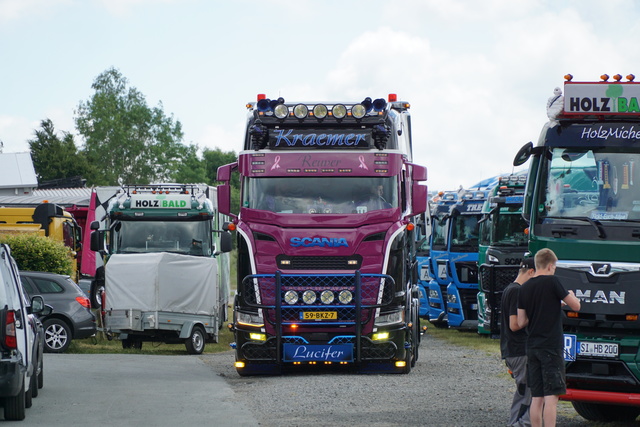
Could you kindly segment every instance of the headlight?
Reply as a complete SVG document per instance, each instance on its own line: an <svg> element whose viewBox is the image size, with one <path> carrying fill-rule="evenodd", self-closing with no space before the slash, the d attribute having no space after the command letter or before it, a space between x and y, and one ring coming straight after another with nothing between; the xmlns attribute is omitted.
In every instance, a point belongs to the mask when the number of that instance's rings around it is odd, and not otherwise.
<svg viewBox="0 0 640 427"><path fill-rule="evenodd" d="M259 314L244 313L237 310L236 319L237 323L250 326L260 327L264 326L264 322L262 318Z"/></svg>
<svg viewBox="0 0 640 427"><path fill-rule="evenodd" d="M284 104L279 104L275 106L274 111L274 115L279 119L283 119L287 117L289 113L288 107Z"/></svg>
<svg viewBox="0 0 640 427"><path fill-rule="evenodd" d="M375 321L375 326L385 326L393 324L400 323L404 321L404 311L400 310L401 311L397 311L379 316Z"/></svg>
<svg viewBox="0 0 640 427"><path fill-rule="evenodd" d="M293 109L294 116L299 119L304 119L308 114L308 108L306 105L302 104L297 104Z"/></svg>
<svg viewBox="0 0 640 427"><path fill-rule="evenodd" d="M499 264L499 260L496 256L492 255L488 255L487 258L487 259L490 263L494 263Z"/></svg>
<svg viewBox="0 0 640 427"><path fill-rule="evenodd" d="M454 294L448 294L447 297L447 302L449 303L453 303L453 304L457 303L457 296Z"/></svg>
<svg viewBox="0 0 640 427"><path fill-rule="evenodd" d="M347 112L347 110L345 106L341 104L337 104L333 106L332 111L333 116L337 119L342 119L346 116Z"/></svg>
<svg viewBox="0 0 640 427"><path fill-rule="evenodd" d="M328 112L326 105L320 104L314 106L313 110L313 114L316 118L321 119L325 118L327 116Z"/></svg>
<svg viewBox="0 0 640 427"><path fill-rule="evenodd" d="M284 297L284 301L288 304L293 305L297 303L299 298L297 292L290 290L285 293Z"/></svg>
<svg viewBox="0 0 640 427"><path fill-rule="evenodd" d="M315 292L310 290L307 290L303 292L302 298L304 303L309 305L315 303L317 297Z"/></svg>
<svg viewBox="0 0 640 427"><path fill-rule="evenodd" d="M353 297L352 293L348 290L341 290L338 297L340 303L343 304L348 304L352 301Z"/></svg>
<svg viewBox="0 0 640 427"><path fill-rule="evenodd" d="M361 104L357 104L352 107L352 116L357 119L360 119L366 115L366 107Z"/></svg>
<svg viewBox="0 0 640 427"><path fill-rule="evenodd" d="M325 304L331 304L334 300L334 295L332 291L328 290L323 290L320 296L320 298L322 303Z"/></svg>
<svg viewBox="0 0 640 427"><path fill-rule="evenodd" d="M439 298L439 294L436 290L430 289L429 292L429 298L433 298L437 299Z"/></svg>

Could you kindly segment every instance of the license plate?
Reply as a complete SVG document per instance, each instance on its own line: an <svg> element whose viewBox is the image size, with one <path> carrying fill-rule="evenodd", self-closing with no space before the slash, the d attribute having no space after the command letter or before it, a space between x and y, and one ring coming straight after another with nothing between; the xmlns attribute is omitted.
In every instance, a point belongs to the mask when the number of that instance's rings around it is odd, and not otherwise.
<svg viewBox="0 0 640 427"><path fill-rule="evenodd" d="M322 312L301 312L300 315L301 320L337 320L337 312L333 311L329 312L327 310Z"/></svg>
<svg viewBox="0 0 640 427"><path fill-rule="evenodd" d="M283 346L283 361L288 362L315 362L319 361L328 362L353 362L353 344L327 344L315 345L307 344L301 345L286 343Z"/></svg>
<svg viewBox="0 0 640 427"><path fill-rule="evenodd" d="M585 356L594 356L606 358L617 358L619 354L619 347L617 343L609 343L587 342L579 342L578 355Z"/></svg>

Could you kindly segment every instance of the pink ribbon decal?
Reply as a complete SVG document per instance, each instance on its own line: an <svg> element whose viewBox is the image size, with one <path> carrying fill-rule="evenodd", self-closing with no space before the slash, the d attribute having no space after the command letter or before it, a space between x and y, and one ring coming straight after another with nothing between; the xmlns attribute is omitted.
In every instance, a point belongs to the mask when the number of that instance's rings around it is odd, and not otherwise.
<svg viewBox="0 0 640 427"><path fill-rule="evenodd" d="M280 157L280 156L276 156L275 161L275 162L271 168L270 170L273 170L281 167L279 165Z"/></svg>
<svg viewBox="0 0 640 427"><path fill-rule="evenodd" d="M359 157L360 163L359 167L364 169L367 170L368 170L368 168L365 163L365 160L363 155L360 155Z"/></svg>

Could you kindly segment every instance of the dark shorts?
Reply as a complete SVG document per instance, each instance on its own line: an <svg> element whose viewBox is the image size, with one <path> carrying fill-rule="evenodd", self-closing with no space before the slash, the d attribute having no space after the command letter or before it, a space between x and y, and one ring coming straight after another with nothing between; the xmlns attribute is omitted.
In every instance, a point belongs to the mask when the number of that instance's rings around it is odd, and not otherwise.
<svg viewBox="0 0 640 427"><path fill-rule="evenodd" d="M531 389L532 397L540 397L554 395L561 395L566 393L565 364L562 351L547 349L534 349L527 352L528 359L527 370L527 374L528 384Z"/></svg>

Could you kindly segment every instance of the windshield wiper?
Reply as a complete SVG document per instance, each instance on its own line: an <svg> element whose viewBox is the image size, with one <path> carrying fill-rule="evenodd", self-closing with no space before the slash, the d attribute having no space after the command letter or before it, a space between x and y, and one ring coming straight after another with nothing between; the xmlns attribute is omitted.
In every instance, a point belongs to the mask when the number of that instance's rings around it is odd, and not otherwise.
<svg viewBox="0 0 640 427"><path fill-rule="evenodd" d="M551 216L547 216L542 219L553 219L570 220L574 220L587 222L593 226L597 230L599 238L606 238L605 230L600 221L587 217L571 217Z"/></svg>

